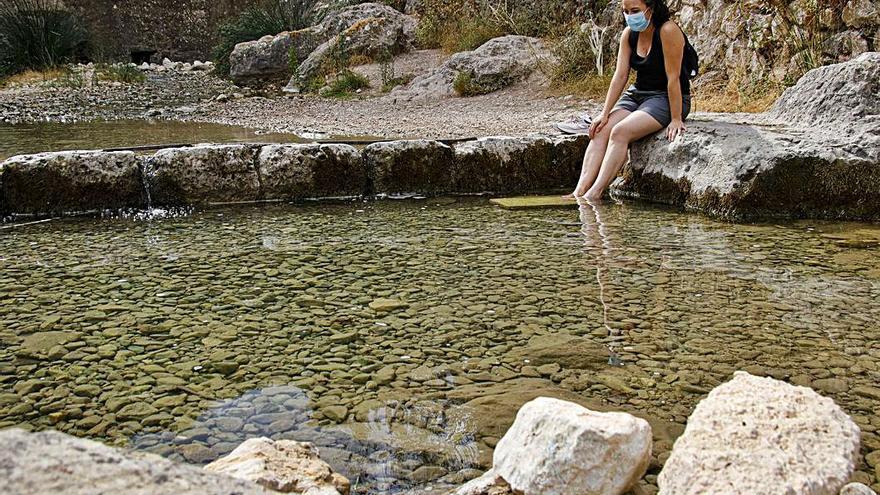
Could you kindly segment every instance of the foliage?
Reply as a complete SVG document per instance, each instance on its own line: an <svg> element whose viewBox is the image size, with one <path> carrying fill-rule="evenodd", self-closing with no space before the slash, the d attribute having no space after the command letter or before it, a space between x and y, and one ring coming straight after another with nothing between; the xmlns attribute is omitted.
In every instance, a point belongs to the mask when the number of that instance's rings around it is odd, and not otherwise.
<svg viewBox="0 0 880 495"><path fill-rule="evenodd" d="M320 0L264 0L260 4L245 10L234 19L222 24L218 30L219 43L213 48L213 58L215 62L215 70L222 75L228 75L230 69L229 58L236 44L255 40L267 35L275 35L284 31L293 31L306 28L320 21L323 12Z"/></svg>
<svg viewBox="0 0 880 495"><path fill-rule="evenodd" d="M381 91L385 93L389 92L396 87L402 85L406 85L416 77L411 74L406 74L399 76L396 73L393 56L387 49L379 55L378 60L380 67L380 77L382 84Z"/></svg>
<svg viewBox="0 0 880 495"><path fill-rule="evenodd" d="M56 67L82 58L87 54L89 37L88 31L75 15L53 0L1 0L0 5L0 75L9 75L30 69L39 70Z"/></svg>
<svg viewBox="0 0 880 495"><path fill-rule="evenodd" d="M128 84L141 84L146 81L146 77L144 73L136 67L129 64L101 64L96 67L96 75L98 80L117 82Z"/></svg>
<svg viewBox="0 0 880 495"><path fill-rule="evenodd" d="M338 73L327 89L321 92L321 96L340 98L347 98L359 90L369 88L370 86L369 80L364 76L348 69L345 69Z"/></svg>

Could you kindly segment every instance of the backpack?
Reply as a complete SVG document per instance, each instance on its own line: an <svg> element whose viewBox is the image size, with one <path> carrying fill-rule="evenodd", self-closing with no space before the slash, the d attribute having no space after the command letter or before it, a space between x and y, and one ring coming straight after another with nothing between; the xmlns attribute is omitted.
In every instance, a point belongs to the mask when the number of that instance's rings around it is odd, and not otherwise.
<svg viewBox="0 0 880 495"><path fill-rule="evenodd" d="M699 73L699 56L696 50L690 42L686 35L685 37L686 44L685 42L683 61L683 71L689 79L695 78Z"/></svg>

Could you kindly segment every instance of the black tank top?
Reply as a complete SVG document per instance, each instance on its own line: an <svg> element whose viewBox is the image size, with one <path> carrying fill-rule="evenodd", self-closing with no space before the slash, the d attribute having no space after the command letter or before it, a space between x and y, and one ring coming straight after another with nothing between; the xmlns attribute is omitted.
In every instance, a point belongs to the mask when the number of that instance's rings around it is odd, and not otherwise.
<svg viewBox="0 0 880 495"><path fill-rule="evenodd" d="M629 44L631 48L630 67L637 72L635 88L641 91L667 91L668 79L666 75L662 42L660 34L660 28L655 27L652 40L652 45L646 58L638 55L637 48L639 33L632 30L629 35ZM683 63L682 65L680 80L682 95L690 95L689 77Z"/></svg>

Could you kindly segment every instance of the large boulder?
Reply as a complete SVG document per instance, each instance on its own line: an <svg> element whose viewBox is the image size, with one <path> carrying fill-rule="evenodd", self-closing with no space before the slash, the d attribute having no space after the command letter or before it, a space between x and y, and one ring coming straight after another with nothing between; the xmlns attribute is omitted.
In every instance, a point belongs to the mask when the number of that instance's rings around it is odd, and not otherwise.
<svg viewBox="0 0 880 495"><path fill-rule="evenodd" d="M205 466L206 471L223 474L256 483L276 492L310 495L349 495L350 483L345 477L333 472L330 466L319 458L317 449L313 444L288 440L275 441L264 437L250 439L241 444L228 455Z"/></svg>
<svg viewBox="0 0 880 495"><path fill-rule="evenodd" d="M193 147L162 149L146 161L145 173L153 205L161 206L194 205L199 204L254 201L262 198L258 172L255 165L260 146L252 145L199 145Z"/></svg>
<svg viewBox="0 0 880 495"><path fill-rule="evenodd" d="M387 50L395 54L413 47L417 22L415 18L401 13L386 5L378 3L365 3L352 6L330 13L317 25L293 32L283 32L277 35L237 44L230 56L230 75L237 83L249 83L257 81L287 81L295 67L299 75L314 76L330 56L345 51L344 56L361 55L374 57Z"/></svg>
<svg viewBox="0 0 880 495"><path fill-rule="evenodd" d="M685 136L670 144L662 132L633 144L630 162L612 188L620 195L685 206L718 216L737 219L764 216L880 219L880 53L869 53L851 61L810 71L796 86L786 91L769 113L755 117L711 115L694 117Z"/></svg>
<svg viewBox="0 0 880 495"><path fill-rule="evenodd" d="M265 495L271 493L258 485L226 476L207 472L195 466L174 463L157 455L121 451L93 441L77 438L56 432L29 433L18 429L0 430L0 477L3 493L13 495L87 495L99 493L124 493L130 495L227 495L233 493L244 495Z"/></svg>
<svg viewBox="0 0 880 495"><path fill-rule="evenodd" d="M493 471L506 481L513 490L531 494L554 495L582 495L595 494L620 495L637 482L646 472L651 456L651 428L646 421L625 413L603 413L590 410L576 404L555 399L540 397L526 404L520 409L512 426L496 446L493 459Z"/></svg>
<svg viewBox="0 0 880 495"><path fill-rule="evenodd" d="M671 455L658 478L660 493L664 495L708 494L729 495L748 493L754 495L789 494L836 495L853 474L859 456L860 430L853 420L830 399L821 396L809 388L793 386L770 378L760 378L738 371L732 380L716 388L698 405L688 421L684 434L676 441Z"/></svg>
<svg viewBox="0 0 880 495"><path fill-rule="evenodd" d="M140 159L131 152L65 151L16 156L8 159L0 164L0 211L25 214L55 214L105 209L138 208L146 205L144 185L141 178Z"/></svg>
<svg viewBox="0 0 880 495"><path fill-rule="evenodd" d="M297 199L323 197L353 196L362 194L367 183L367 172L360 152L352 146L335 144L305 144L303 145L268 145L263 147L258 156L259 171L265 199Z"/></svg>
<svg viewBox="0 0 880 495"><path fill-rule="evenodd" d="M334 70L335 66L353 56L358 56L374 59L387 54L395 55L409 50L414 46L417 20L383 4L367 3L348 8L324 21L322 33L327 34L325 41L314 49L309 55L300 61L285 91L298 91L315 79L323 77L327 73Z"/></svg>
<svg viewBox="0 0 880 495"><path fill-rule="evenodd" d="M408 85L394 90L389 96L394 99L409 101L451 96L455 94L454 83L459 74L466 74L472 91L480 93L487 93L504 88L531 75L542 66L550 66L555 58L540 39L516 35L509 35L490 40L474 50L455 54L446 63L430 72L416 78Z"/></svg>

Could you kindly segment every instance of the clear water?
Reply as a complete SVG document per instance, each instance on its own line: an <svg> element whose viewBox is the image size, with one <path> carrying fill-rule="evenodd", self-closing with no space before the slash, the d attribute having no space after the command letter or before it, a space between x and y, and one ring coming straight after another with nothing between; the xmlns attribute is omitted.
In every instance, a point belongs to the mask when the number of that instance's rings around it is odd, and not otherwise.
<svg viewBox="0 0 880 495"><path fill-rule="evenodd" d="M814 387L838 402L863 428L863 455L879 449L880 307L880 226L815 222L737 226L670 210L613 204L578 209L505 211L478 199L434 199L422 201L270 206L201 210L186 216L151 219L66 219L0 230L0 427L50 428L202 464L228 452L245 438L262 435L317 442L325 459L354 482L356 493L380 493L453 484L476 474L491 461L491 450L522 402L539 395L553 395L598 407L631 411L650 419L655 429L655 456L663 459L697 401L740 369Z"/></svg>
<svg viewBox="0 0 880 495"><path fill-rule="evenodd" d="M156 145L187 144L206 143L270 142L274 143L305 142L306 140L294 134L270 133L259 133L252 129L228 125L157 120L98 121L67 123L0 124L0 161L14 155L53 151L117 148Z"/></svg>

